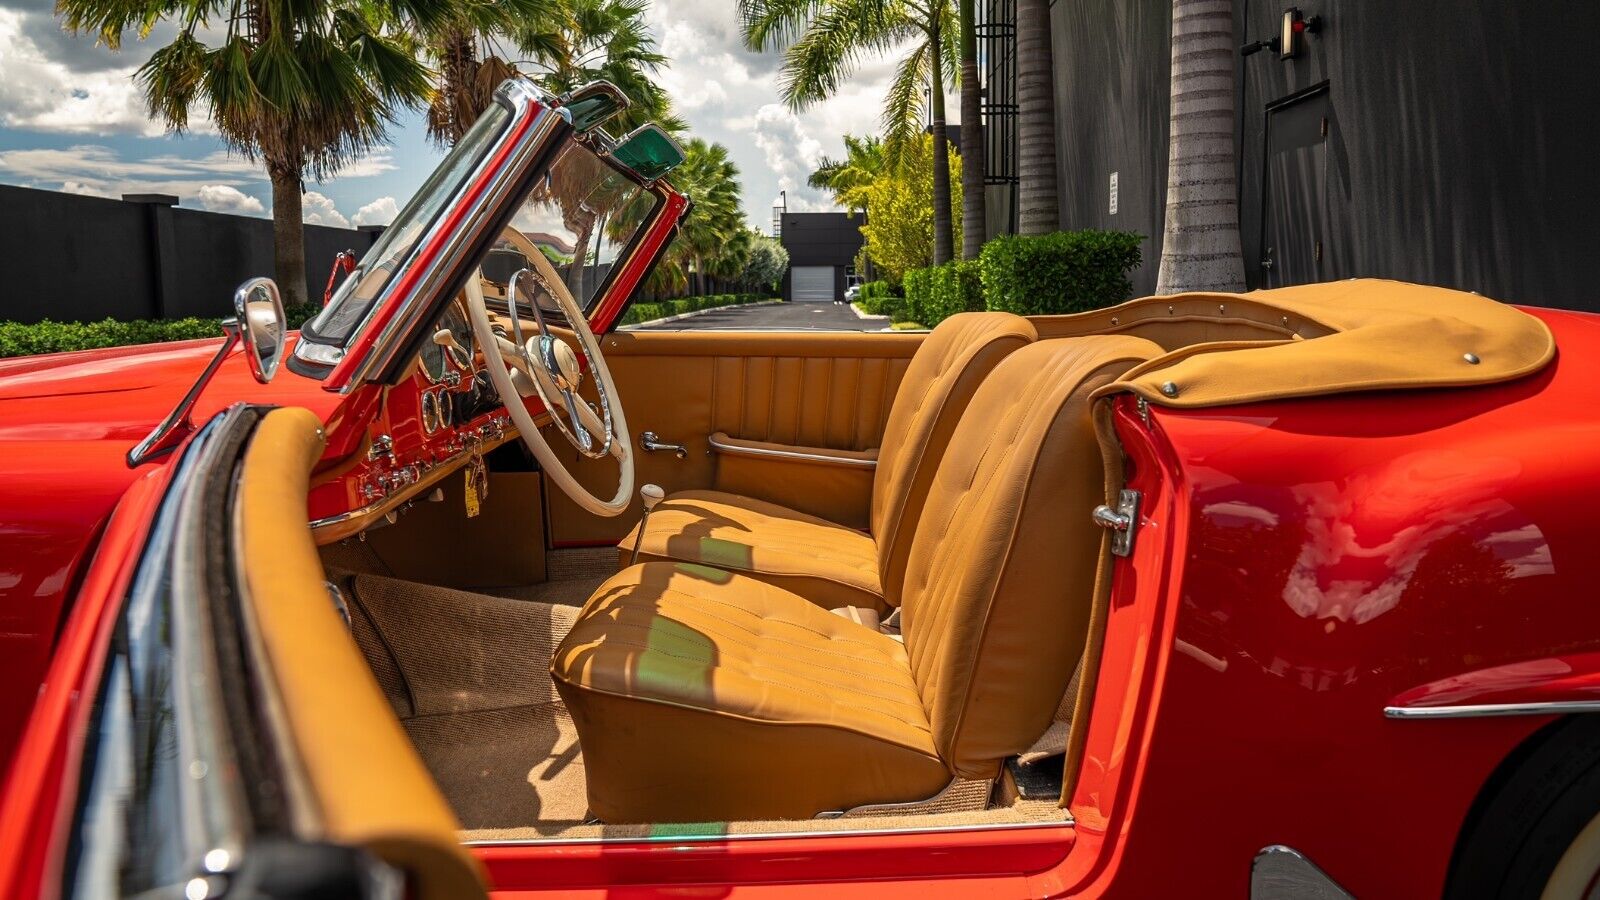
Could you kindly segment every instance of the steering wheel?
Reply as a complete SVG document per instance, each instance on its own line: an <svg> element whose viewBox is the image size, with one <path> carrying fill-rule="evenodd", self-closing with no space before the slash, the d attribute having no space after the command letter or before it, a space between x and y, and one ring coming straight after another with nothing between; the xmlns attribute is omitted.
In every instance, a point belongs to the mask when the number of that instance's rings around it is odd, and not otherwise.
<svg viewBox="0 0 1600 900"><path fill-rule="evenodd" d="M481 271L475 271L467 280L465 289L466 307L478 346L483 349L487 373L523 441L552 480L580 506L597 515L612 517L625 512L633 496L634 471L630 436L614 383L583 312L548 259L540 251L529 257L532 267L519 270L506 286L512 341L496 333L491 325L481 283ZM527 396L538 396L563 436L586 458L615 457L620 469L618 491L610 500L601 499L582 486L558 459L521 399ZM538 332L524 340L517 304L517 285L526 278L543 287L555 301L572 327L596 384L600 410L598 414L578 393L584 374L571 347L548 328L536 297L529 294Z"/></svg>

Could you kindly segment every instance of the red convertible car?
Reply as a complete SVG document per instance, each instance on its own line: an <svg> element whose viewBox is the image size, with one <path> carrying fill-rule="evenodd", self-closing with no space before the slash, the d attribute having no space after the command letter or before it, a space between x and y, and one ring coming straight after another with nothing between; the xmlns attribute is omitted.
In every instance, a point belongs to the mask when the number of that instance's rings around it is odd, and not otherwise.
<svg viewBox="0 0 1600 900"><path fill-rule="evenodd" d="M656 128L613 139L600 126L624 101L604 84L555 99L514 80L303 331L289 334L271 281L246 282L227 339L0 362L0 747L8 772L0 802L0 897L800 897L1580 897L1600 895L1600 558L1589 513L1600 505L1600 317L1507 305L1451 290L1369 279L1241 294L1156 296L1073 316L956 315L927 334L618 330L615 323L690 207L668 180L682 153Z"/></svg>

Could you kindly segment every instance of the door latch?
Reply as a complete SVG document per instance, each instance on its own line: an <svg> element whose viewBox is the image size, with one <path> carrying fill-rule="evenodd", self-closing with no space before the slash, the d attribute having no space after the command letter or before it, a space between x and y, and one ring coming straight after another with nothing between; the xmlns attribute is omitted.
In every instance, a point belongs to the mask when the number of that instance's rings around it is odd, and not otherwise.
<svg viewBox="0 0 1600 900"><path fill-rule="evenodd" d="M1119 492L1118 502L1116 508L1103 504L1096 507L1091 515L1095 524L1112 532L1111 550L1114 555L1123 557L1130 556L1138 523L1138 514L1141 496L1138 491L1124 489Z"/></svg>
<svg viewBox="0 0 1600 900"><path fill-rule="evenodd" d="M641 449L650 452L666 450L673 452L678 459L686 459L688 455L687 448L683 445L661 441L656 433L652 431L646 431L641 434L639 441Z"/></svg>

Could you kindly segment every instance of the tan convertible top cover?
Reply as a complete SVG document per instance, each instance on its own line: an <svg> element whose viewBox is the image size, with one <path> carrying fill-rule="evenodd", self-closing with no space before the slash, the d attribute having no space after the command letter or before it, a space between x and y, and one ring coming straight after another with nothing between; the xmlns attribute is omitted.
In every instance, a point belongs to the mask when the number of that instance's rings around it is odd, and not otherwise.
<svg viewBox="0 0 1600 900"><path fill-rule="evenodd" d="M1384 389L1468 386L1506 381L1538 371L1555 356L1554 338L1543 321L1510 306L1477 295L1442 288L1375 279L1356 279L1239 294L1194 293L1137 299L1109 309L1037 321L1041 337L1127 332L1150 337L1170 352L1130 370L1124 378L1101 389L1100 394L1131 391L1155 404L1174 407L1203 407L1286 398Z"/></svg>

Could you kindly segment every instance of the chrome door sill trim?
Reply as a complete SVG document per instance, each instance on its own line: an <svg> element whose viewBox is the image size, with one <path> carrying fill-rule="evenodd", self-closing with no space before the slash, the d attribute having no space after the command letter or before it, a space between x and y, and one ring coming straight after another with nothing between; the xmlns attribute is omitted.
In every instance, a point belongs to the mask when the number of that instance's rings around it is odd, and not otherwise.
<svg viewBox="0 0 1600 900"><path fill-rule="evenodd" d="M711 448L720 453L749 456L774 458L837 466L861 468L876 468L877 460L809 453L798 451L751 447L727 444L712 436L707 439Z"/></svg>
<svg viewBox="0 0 1600 900"><path fill-rule="evenodd" d="M893 835L976 832L1071 828L1076 824L1069 815L1058 822L1019 822L964 826L931 826L899 828L765 832L742 834L710 834L652 835L632 837L551 838L466 840L461 842L466 847L528 846L551 847L604 844L649 843L656 844L697 843L797 838L856 837L875 835Z"/></svg>
<svg viewBox="0 0 1600 900"><path fill-rule="evenodd" d="M1600 713L1600 700L1583 701L1559 701L1520 703L1486 704L1423 707L1403 707L1389 706L1384 709L1385 716L1394 719L1436 718L1441 719L1501 716L1554 715L1569 713Z"/></svg>

